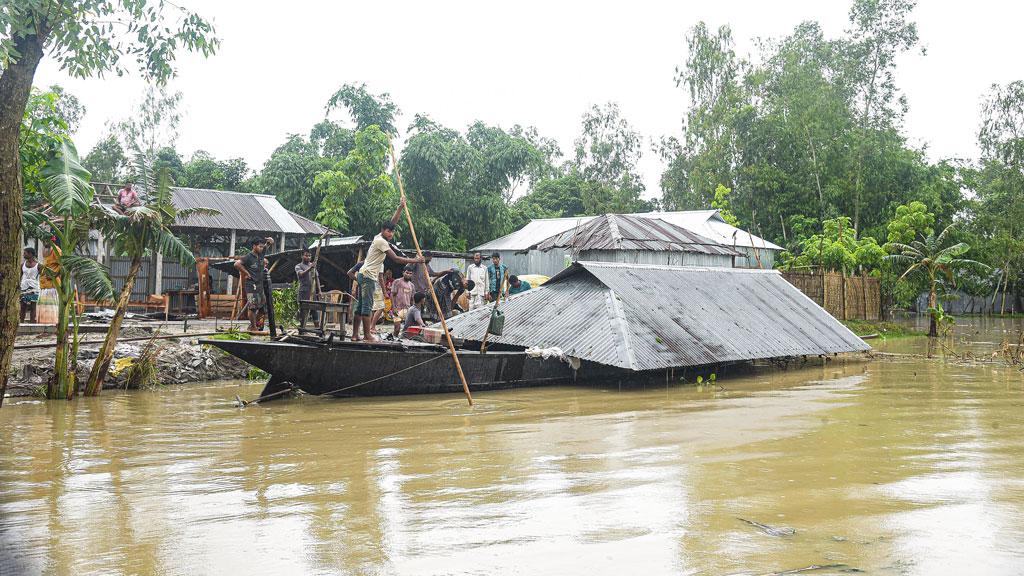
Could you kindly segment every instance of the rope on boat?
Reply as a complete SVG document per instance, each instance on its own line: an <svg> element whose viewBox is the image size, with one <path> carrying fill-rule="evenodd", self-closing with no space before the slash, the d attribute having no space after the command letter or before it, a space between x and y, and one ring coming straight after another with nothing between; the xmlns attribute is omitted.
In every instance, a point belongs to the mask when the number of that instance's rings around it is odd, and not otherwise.
<svg viewBox="0 0 1024 576"><path fill-rule="evenodd" d="M426 364L447 356L449 354L443 353L424 361L383 376L375 378L359 383L323 393L320 395L331 395L367 384L391 377Z"/></svg>

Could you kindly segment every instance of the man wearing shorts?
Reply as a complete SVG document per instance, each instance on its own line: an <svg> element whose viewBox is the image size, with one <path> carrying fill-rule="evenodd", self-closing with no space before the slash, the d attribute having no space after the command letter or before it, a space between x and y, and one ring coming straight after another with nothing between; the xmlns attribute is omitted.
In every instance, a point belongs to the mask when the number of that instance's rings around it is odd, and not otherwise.
<svg viewBox="0 0 1024 576"><path fill-rule="evenodd" d="M266 299L264 291L264 261L263 254L265 247L268 242L272 243L272 239L255 239L250 253L236 260L234 266L239 271L240 277L244 282L247 298L247 312L250 323L249 332L257 331L263 315L266 311Z"/></svg>
<svg viewBox="0 0 1024 576"><path fill-rule="evenodd" d="M418 258L407 258L397 255L391 247L390 242L394 236L395 227L405 206L405 200L403 197L392 218L382 223L379 234L375 236L368 250L362 266L356 276L359 291L354 312L362 318L364 341L373 342L378 341L371 331L375 317L375 310L383 310L383 279L384 261L388 258L400 264L415 264L428 262L430 257Z"/></svg>

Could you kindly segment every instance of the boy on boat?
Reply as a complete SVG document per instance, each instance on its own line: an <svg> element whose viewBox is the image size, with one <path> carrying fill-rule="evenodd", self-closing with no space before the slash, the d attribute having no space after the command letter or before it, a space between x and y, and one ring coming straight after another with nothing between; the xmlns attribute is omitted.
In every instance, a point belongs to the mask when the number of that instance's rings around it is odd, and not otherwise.
<svg viewBox="0 0 1024 576"><path fill-rule="evenodd" d="M407 311L403 326L403 334L407 336L410 328L415 327L422 327L426 326L422 314L426 296L423 292L416 292L413 298L413 304Z"/></svg>
<svg viewBox="0 0 1024 576"><path fill-rule="evenodd" d="M402 198L392 218L381 223L380 232L373 240L368 250L362 266L356 275L359 291L354 313L361 315L364 341L371 342L378 341L372 332L372 322L375 310L383 310L383 281L384 261L388 258L400 264L416 264L429 262L429 257L405 258L396 254L390 245L396 225L405 206L405 199ZM380 303L374 303L378 298Z"/></svg>
<svg viewBox="0 0 1024 576"><path fill-rule="evenodd" d="M416 291L413 279L413 274L416 266L412 264L407 264L404 269L402 276L393 282L390 289L390 296L392 304L392 314L394 321L394 329L393 334L396 338L401 334L402 326L404 320L410 308L413 304L413 299Z"/></svg>

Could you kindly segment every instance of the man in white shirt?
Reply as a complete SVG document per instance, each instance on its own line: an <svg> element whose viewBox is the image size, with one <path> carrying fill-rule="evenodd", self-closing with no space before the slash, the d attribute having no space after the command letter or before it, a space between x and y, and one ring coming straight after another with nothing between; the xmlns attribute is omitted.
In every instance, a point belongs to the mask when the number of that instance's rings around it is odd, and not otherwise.
<svg viewBox="0 0 1024 576"><path fill-rule="evenodd" d="M372 330L374 305L375 300L380 299L379 309L383 309L383 296L384 292L383 281L384 262L386 258L401 264L415 264L429 262L429 257L406 258L398 255L392 250L390 243L394 235L395 227L405 206L405 200L403 197L391 220L381 223L380 232L373 240L368 250L362 266L356 276L359 292L355 305L354 315L361 317L363 328L363 340L367 342L377 342Z"/></svg>
<svg viewBox="0 0 1024 576"><path fill-rule="evenodd" d="M470 310L485 305L485 296L487 289L487 266L482 264L482 257L481 253L477 252L473 256L473 263L468 266L466 275L468 280L474 282L474 288L470 292L470 305L469 303Z"/></svg>

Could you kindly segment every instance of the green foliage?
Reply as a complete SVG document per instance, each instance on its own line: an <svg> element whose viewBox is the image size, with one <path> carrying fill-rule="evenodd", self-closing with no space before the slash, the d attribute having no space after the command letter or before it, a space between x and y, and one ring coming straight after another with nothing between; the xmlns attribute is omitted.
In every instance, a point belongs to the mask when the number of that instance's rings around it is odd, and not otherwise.
<svg viewBox="0 0 1024 576"><path fill-rule="evenodd" d="M125 384L125 389L139 389L143 390L156 388L160 386L159 376L157 366L157 360L164 347L156 344L156 340L150 339L138 357L133 359L127 369Z"/></svg>
<svg viewBox="0 0 1024 576"><path fill-rule="evenodd" d="M355 225L350 229L361 230L372 230L394 206L398 195L391 177L387 172L388 158L388 137L375 124L357 132L355 136L355 147L330 169L317 174L314 179L314 187L324 193L317 219L329 227L339 230L349 229L350 222Z"/></svg>
<svg viewBox="0 0 1024 576"><path fill-rule="evenodd" d="M91 174L94 182L113 183L122 183L127 176L129 167L129 161L121 144L115 135L111 133L99 141L86 156L83 160L83 165Z"/></svg>
<svg viewBox="0 0 1024 576"><path fill-rule="evenodd" d="M293 327L296 323L296 319L298 308L297 292L298 288L297 283L293 282L288 288L277 289L273 291L273 299L275 318L277 324L287 327Z"/></svg>
<svg viewBox="0 0 1024 576"><path fill-rule="evenodd" d="M285 143L277 148L264 165L259 177L259 185L255 191L275 195L284 207L308 218L315 218L319 211L324 194L323 190L315 188L314 182L317 174L328 170L345 155L338 157L324 155L328 150L322 133L324 128L322 123L314 127L310 140L298 135L290 135ZM348 149L332 147L330 151L335 154L348 153ZM338 131L334 137L336 142Z"/></svg>
<svg viewBox="0 0 1024 576"><path fill-rule="evenodd" d="M0 61L5 68L20 57L16 47L18 38L43 30L47 32L41 40L47 47L51 56L62 70L75 77L84 78L111 72L120 76L128 72L122 60L133 59L147 76L162 82L174 75L175 52L179 47L208 56L214 53L219 45L211 24L194 13L170 3L145 1L81 0L70 6L54 0L36 0L18 4L18 9L0 9L0 26L6 33L0 37Z"/></svg>
<svg viewBox="0 0 1024 576"><path fill-rule="evenodd" d="M982 263L961 257L969 251L969 245L963 242L952 243L954 225L950 225L937 235L933 232L926 237L907 244L899 243L889 243L888 248L893 253L885 258L904 269L899 279L902 280L915 274L922 275L927 279L929 292L928 306L931 317L929 336L937 336L937 326L942 317L941 305L938 301L938 291L944 279L955 286L956 275L959 271L973 267L986 268Z"/></svg>
<svg viewBox="0 0 1024 576"><path fill-rule="evenodd" d="M908 18L914 3L901 0L855 0L850 12L851 27L841 38L827 38L818 24L805 21L784 38L757 42L760 54L751 62L737 57L731 31L726 25L714 32L701 22L687 36L688 55L684 65L677 70L676 83L686 89L690 104L681 135L661 140L660 152L669 165L662 177L663 205L668 209L694 209L712 205L718 184L731 189L730 206L733 215L752 215L743 222L783 245L792 234L783 228L796 216L820 221L851 215L851 224L861 235L882 238L893 206L918 199L935 208L938 219L947 219L959 208L954 169L929 166L922 152L908 147L898 127L905 106L895 81L895 57L917 45L916 30Z"/></svg>
<svg viewBox="0 0 1024 576"><path fill-rule="evenodd" d="M71 399L77 392L76 372L78 340L78 318L74 300L76 291L92 299L106 299L111 297L113 290L107 271L96 261L76 253L87 240L90 228L104 218L104 212L93 202L94 190L89 183L90 175L81 165L76 149L70 139L64 139L42 171L42 196L47 205L46 213L27 211L23 214L28 227L37 237L52 238L47 249L57 251L59 267L56 273L47 268L42 268L41 272L55 283L58 303L55 362L55 378L47 385L47 397Z"/></svg>
<svg viewBox="0 0 1024 576"><path fill-rule="evenodd" d="M392 102L388 93L383 93L376 95L369 92L365 84L346 84L329 99L327 106L328 112L340 106L346 106L358 132L372 126L376 126L387 135L393 137L398 135L398 131L394 124L395 118L399 113L398 107Z"/></svg>
<svg viewBox="0 0 1024 576"><path fill-rule="evenodd" d="M46 165L58 151L61 142L69 138L85 111L76 98L58 86L52 86L46 91L33 89L26 106L20 131L18 144L25 195L25 204L30 206L36 204L43 185L43 171Z"/></svg>
<svg viewBox="0 0 1024 576"><path fill-rule="evenodd" d="M780 267L793 268L813 268L850 274L859 270L871 273L876 272L887 254L873 237L858 238L856 232L852 227L850 218L844 216L824 221L822 231L812 235L801 242L799 255L791 258L784 258Z"/></svg>
<svg viewBox="0 0 1024 576"><path fill-rule="evenodd" d="M913 201L907 204L897 207L895 216L887 226L887 242L907 244L920 237L926 237L934 233L933 226L935 222L935 215L928 211L926 204L919 201Z"/></svg>
<svg viewBox="0 0 1024 576"><path fill-rule="evenodd" d="M240 191L249 172L246 162L242 158L237 158L219 161L206 151L198 150L193 155L191 159L183 165L183 173L180 179L174 182L179 186L194 188L236 191Z"/></svg>
<svg viewBox="0 0 1024 576"><path fill-rule="evenodd" d="M732 190L720 184L716 188L714 198L711 203L712 208L718 209L721 216L728 224L739 227L740 224L738 218L731 212L731 204L729 200L729 196Z"/></svg>

